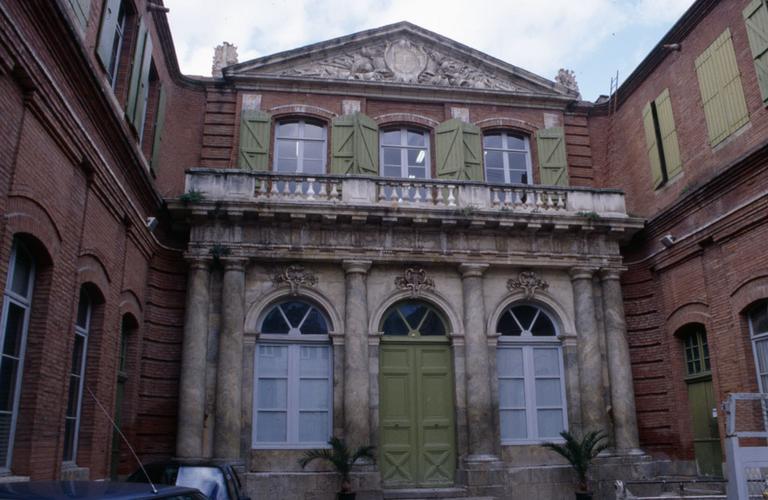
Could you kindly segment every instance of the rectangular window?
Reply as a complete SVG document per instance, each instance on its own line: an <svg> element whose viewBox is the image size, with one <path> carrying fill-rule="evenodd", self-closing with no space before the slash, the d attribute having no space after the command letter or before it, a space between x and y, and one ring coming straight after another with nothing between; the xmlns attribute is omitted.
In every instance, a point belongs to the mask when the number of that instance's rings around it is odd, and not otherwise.
<svg viewBox="0 0 768 500"><path fill-rule="evenodd" d="M152 67L152 57L153 43L146 25L142 19L139 25L138 35L136 41L136 48L134 54L131 72L126 109L126 117L133 126L138 139L141 140L146 113Z"/></svg>
<svg viewBox="0 0 768 500"><path fill-rule="evenodd" d="M745 20L750 46L758 83L761 93L764 106L768 101L768 5L765 0L752 0L749 4L743 11L743 16Z"/></svg>
<svg viewBox="0 0 768 500"><path fill-rule="evenodd" d="M643 112L643 120L648 154L651 167L652 181L655 189L665 185L669 179L673 178L683 171L669 91L665 89L656 99L648 103Z"/></svg>
<svg viewBox="0 0 768 500"><path fill-rule="evenodd" d="M107 0L104 5L98 42L96 52L99 60L107 73L107 77L112 87L116 88L120 55L123 46L126 23L126 8L122 0Z"/></svg>
<svg viewBox="0 0 768 500"><path fill-rule="evenodd" d="M77 450L82 402L82 396L84 384L91 313L91 302L86 292L81 290L75 326L75 338L72 353L69 377L69 385L67 397L67 406L65 416L65 427L63 459L66 462L75 462L77 457Z"/></svg>
<svg viewBox="0 0 768 500"><path fill-rule="evenodd" d="M721 142L749 121L749 117L730 31L727 29L696 59L695 64L709 135L710 146L715 146Z"/></svg>
<svg viewBox="0 0 768 500"><path fill-rule="evenodd" d="M309 447L324 446L331 434L332 384L331 348L327 345L275 344L259 344L256 351L255 368L253 447Z"/></svg>

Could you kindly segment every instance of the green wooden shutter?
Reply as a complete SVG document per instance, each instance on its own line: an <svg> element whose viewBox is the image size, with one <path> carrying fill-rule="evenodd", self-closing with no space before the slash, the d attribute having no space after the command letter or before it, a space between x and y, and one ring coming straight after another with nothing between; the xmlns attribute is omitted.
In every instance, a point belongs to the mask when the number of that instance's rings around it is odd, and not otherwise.
<svg viewBox="0 0 768 500"><path fill-rule="evenodd" d="M483 177L481 157L481 130L476 126L454 118L440 124L435 130L436 140L436 150L437 166L436 170L438 178L482 181Z"/></svg>
<svg viewBox="0 0 768 500"><path fill-rule="evenodd" d="M152 59L152 50L153 46L151 38L147 31L146 39L141 67L135 113L132 122L136 128L140 139L143 133L144 121L148 100L150 80L149 82Z"/></svg>
<svg viewBox="0 0 768 500"><path fill-rule="evenodd" d="M709 135L710 144L714 146L726 138L737 129L748 122L748 113L742 87L731 36L730 29L726 29L696 60L695 63Z"/></svg>
<svg viewBox="0 0 768 500"><path fill-rule="evenodd" d="M674 118L668 89L665 89L657 98L655 102L660 133L662 140L662 148L664 155L667 172L667 177L670 179L682 171L682 166Z"/></svg>
<svg viewBox="0 0 768 500"><path fill-rule="evenodd" d="M378 125L369 117L360 112L335 118L332 125L332 144L331 173L341 175L379 175L379 168Z"/></svg>
<svg viewBox="0 0 768 500"><path fill-rule="evenodd" d="M744 9L743 14L745 21L758 82L764 104L768 103L768 6L765 0L754 0Z"/></svg>
<svg viewBox="0 0 768 500"><path fill-rule="evenodd" d="M90 8L91 0L68 0L75 14L76 18L78 24L80 29L82 30L86 27L90 12Z"/></svg>
<svg viewBox="0 0 768 500"><path fill-rule="evenodd" d="M118 20L120 5L122 0L107 0L104 6L97 48L96 52L98 57L105 69L109 69L112 63L113 51Z"/></svg>
<svg viewBox="0 0 768 500"><path fill-rule="evenodd" d="M254 171L268 171L268 156L270 143L271 121L271 117L268 113L257 110L244 110L241 115L240 128L239 159L238 166L242 169Z"/></svg>
<svg viewBox="0 0 768 500"><path fill-rule="evenodd" d="M660 155L657 143L651 103L647 103L643 111L643 122L646 140L647 152L650 164L652 181L654 189L660 186L663 181L663 177L661 167Z"/></svg>
<svg viewBox="0 0 768 500"><path fill-rule="evenodd" d="M151 166L156 172L158 167L159 154L162 141L162 131L164 126L166 99L165 87L161 85L160 89L154 133L150 163Z"/></svg>
<svg viewBox="0 0 768 500"><path fill-rule="evenodd" d="M142 63L144 59L144 48L148 39L148 35L146 26L142 20L139 25L138 34L136 40L136 46L132 63L132 68L129 86L128 99L126 105L126 114L130 122L134 124L134 118L136 113L137 103L139 97L140 81L142 70Z"/></svg>
<svg viewBox="0 0 768 500"><path fill-rule="evenodd" d="M546 129L541 129L537 131L536 136L540 174L540 184L547 185L568 186L568 175L564 128L562 127L554 127Z"/></svg>

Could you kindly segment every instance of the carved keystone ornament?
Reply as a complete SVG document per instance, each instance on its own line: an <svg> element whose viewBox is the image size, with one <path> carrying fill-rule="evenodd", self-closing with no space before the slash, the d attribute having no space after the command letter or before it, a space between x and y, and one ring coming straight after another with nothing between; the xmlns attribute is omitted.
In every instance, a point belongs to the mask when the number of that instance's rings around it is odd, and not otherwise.
<svg viewBox="0 0 768 500"><path fill-rule="evenodd" d="M291 265L283 269L276 270L273 275L273 281L277 287L278 286L284 283L289 286L292 295L297 295L301 286L314 286L317 284L318 280L317 276L311 271L307 270L301 265Z"/></svg>
<svg viewBox="0 0 768 500"><path fill-rule="evenodd" d="M532 299L537 290L545 290L550 286L546 281L539 278L535 272L531 271L521 271L516 279L509 279L507 283L507 288L511 291L522 290L526 299Z"/></svg>
<svg viewBox="0 0 768 500"><path fill-rule="evenodd" d="M417 296L424 291L432 291L435 287L434 279L427 277L426 271L422 268L418 268L410 267L405 270L403 276L399 276L395 278L395 284L398 289L405 290L410 290L412 298L413 297Z"/></svg>

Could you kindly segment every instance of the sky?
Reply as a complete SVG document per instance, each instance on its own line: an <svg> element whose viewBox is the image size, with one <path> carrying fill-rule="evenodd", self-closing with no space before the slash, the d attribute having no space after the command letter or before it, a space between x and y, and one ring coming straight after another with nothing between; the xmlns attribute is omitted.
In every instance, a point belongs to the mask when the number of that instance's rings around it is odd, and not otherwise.
<svg viewBox="0 0 768 500"><path fill-rule="evenodd" d="M627 77L690 5L692 0L463 0L164 0L170 11L168 16L182 73L210 76L213 48L225 41L236 44L240 62L400 21L408 21L551 80L556 76L559 67L574 70L584 100L594 101L599 95L609 93L611 79L618 70L620 82Z"/></svg>

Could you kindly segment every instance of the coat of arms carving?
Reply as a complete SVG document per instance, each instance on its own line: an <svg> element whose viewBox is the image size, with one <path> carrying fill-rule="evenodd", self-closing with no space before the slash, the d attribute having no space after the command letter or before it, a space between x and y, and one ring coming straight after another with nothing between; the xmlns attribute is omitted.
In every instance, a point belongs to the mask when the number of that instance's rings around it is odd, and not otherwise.
<svg viewBox="0 0 768 500"><path fill-rule="evenodd" d="M523 271L519 273L518 278L508 280L507 287L510 291L522 290L526 299L532 299L537 291L538 290L546 290L550 285L544 280L539 278L535 272L531 271Z"/></svg>
<svg viewBox="0 0 768 500"><path fill-rule="evenodd" d="M283 269L276 270L273 275L273 281L277 287L282 284L287 284L290 288L291 294L296 296L299 292L301 286L315 286L318 281L317 276L311 271L306 269L300 265L291 265Z"/></svg>
<svg viewBox="0 0 768 500"><path fill-rule="evenodd" d="M426 271L422 268L410 267L405 270L403 276L399 276L395 278L395 284L398 289L410 291L412 297L418 296L425 291L431 291L436 287L433 279L427 276Z"/></svg>

